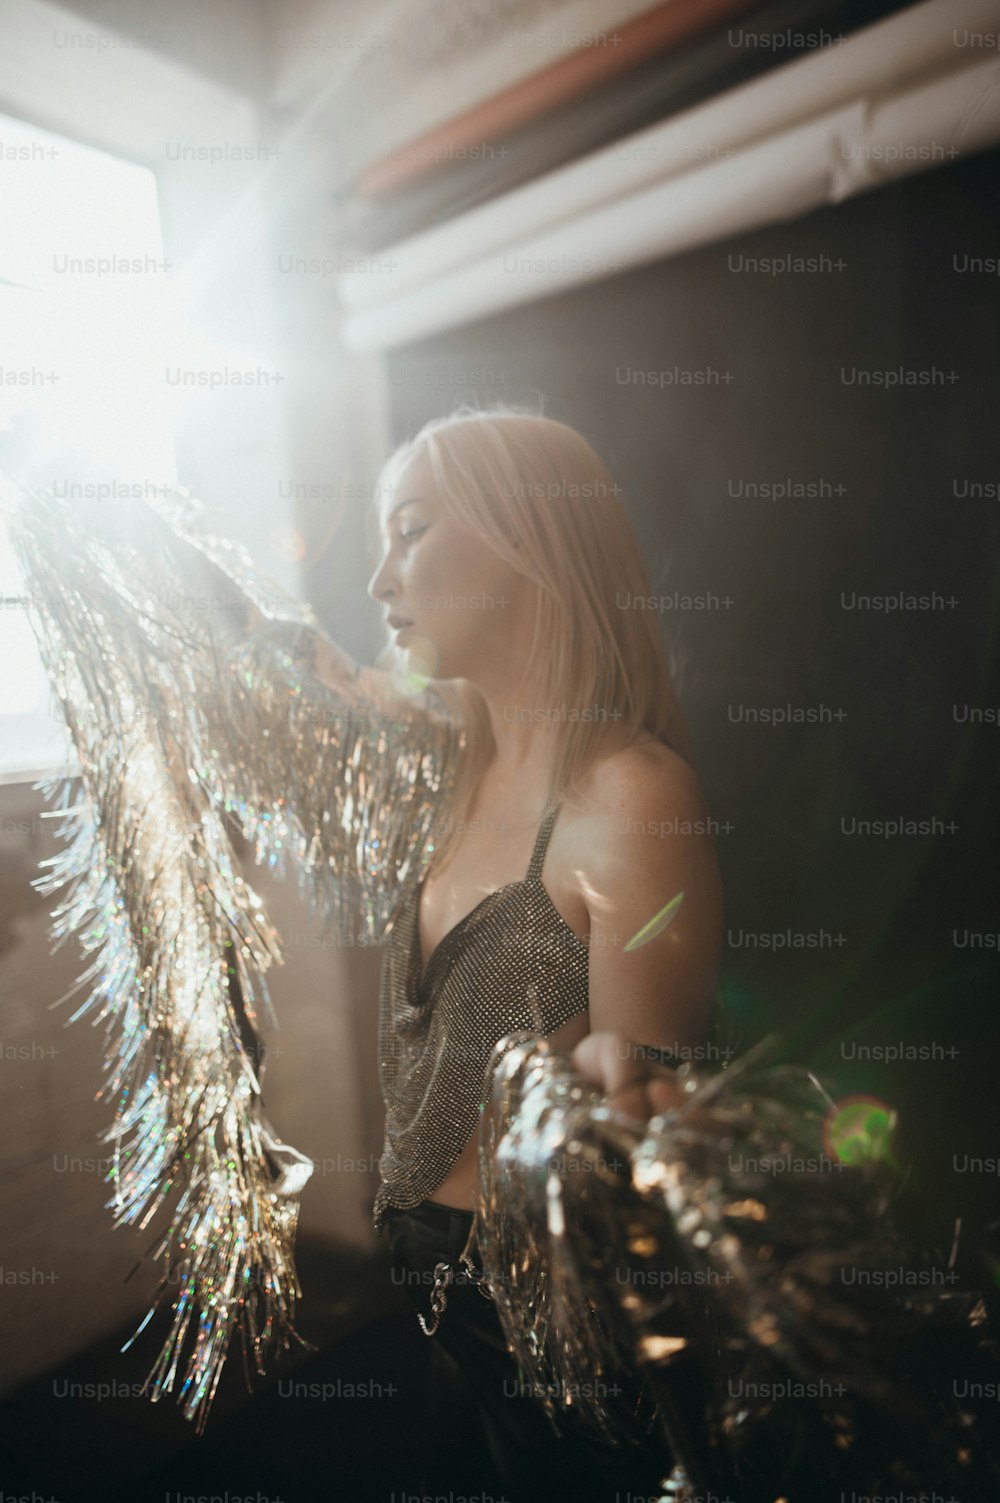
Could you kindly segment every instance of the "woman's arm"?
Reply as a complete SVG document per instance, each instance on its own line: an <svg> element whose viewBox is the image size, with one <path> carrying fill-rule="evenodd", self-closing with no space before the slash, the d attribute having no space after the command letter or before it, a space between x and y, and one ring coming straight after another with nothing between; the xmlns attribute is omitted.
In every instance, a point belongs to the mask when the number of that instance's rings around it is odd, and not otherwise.
<svg viewBox="0 0 1000 1503"><path fill-rule="evenodd" d="M658 742L634 746L602 762L594 774L593 811L581 825L588 872L586 899L590 920L590 1020L592 1033L613 1031L637 1043L659 1046L678 1056L701 1047L709 1035L722 941L722 891L718 866L696 775L681 758Z"/></svg>

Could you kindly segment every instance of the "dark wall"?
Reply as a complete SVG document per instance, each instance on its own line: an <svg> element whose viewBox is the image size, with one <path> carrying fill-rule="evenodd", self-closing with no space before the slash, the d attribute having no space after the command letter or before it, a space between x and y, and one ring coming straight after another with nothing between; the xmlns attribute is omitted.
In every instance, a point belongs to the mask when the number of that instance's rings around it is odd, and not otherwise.
<svg viewBox="0 0 1000 1503"><path fill-rule="evenodd" d="M901 1108L913 1182L930 1200L946 1184L942 1217L995 1202L997 1180L953 1169L953 1155L1000 1155L992 1096L997 1063L993 1018L998 1004L996 839L998 542L1000 530L1000 277L966 268L967 258L1000 256L1000 152L914 177L807 217L519 309L392 353L390 367L397 439L461 399L535 401L589 436L621 482L662 608L663 629L682 659L682 694L694 728L726 886L728 936L723 991L749 1042L778 1023L790 1029L787 1049L833 1073L843 1090L873 1094ZM750 272L741 257L827 257L816 271ZM847 609L854 595L936 596L934 608ZM853 821L938 821L933 834L856 834ZM787 724L748 723L748 713L787 708L822 718ZM896 387L850 382L851 372L906 371ZM783 498L745 493L747 484L787 482L806 491ZM930 1055L897 1063L878 1053L900 1043ZM762 948L760 935L784 935L786 948ZM668 373L643 385L634 372ZM971 724L966 706L992 714ZM681 384L709 371L711 384Z"/></svg>

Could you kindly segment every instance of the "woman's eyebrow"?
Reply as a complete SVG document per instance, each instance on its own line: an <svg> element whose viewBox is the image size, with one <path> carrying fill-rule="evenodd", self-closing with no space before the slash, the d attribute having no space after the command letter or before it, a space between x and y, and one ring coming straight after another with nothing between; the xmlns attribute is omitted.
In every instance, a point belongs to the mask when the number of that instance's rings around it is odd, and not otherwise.
<svg viewBox="0 0 1000 1503"><path fill-rule="evenodd" d="M390 520L399 510L408 505L420 502L424 498L417 496L407 498L397 503L389 512L387 520Z"/></svg>

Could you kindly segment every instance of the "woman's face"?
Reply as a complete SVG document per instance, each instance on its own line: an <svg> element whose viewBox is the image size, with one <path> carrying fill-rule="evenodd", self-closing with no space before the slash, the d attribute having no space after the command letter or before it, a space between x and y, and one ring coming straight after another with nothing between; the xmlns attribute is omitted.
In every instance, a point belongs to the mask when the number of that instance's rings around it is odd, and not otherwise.
<svg viewBox="0 0 1000 1503"><path fill-rule="evenodd" d="M406 622L393 632L396 644L423 660L422 669L435 679L464 678L485 686L511 637L514 623L524 606L528 582L475 534L448 515L436 497L430 466L425 456L419 453L408 463L393 491L382 499L380 515L384 550L382 560L369 582L367 591L384 609L392 624Z"/></svg>

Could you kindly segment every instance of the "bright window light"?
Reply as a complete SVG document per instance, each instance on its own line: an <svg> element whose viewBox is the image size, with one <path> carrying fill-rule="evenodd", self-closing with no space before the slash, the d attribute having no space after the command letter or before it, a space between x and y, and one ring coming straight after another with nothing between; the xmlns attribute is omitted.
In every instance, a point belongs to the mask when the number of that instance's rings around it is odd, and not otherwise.
<svg viewBox="0 0 1000 1503"><path fill-rule="evenodd" d="M156 180L151 170L0 114L0 404L0 465L20 481L73 498L92 495L97 485L169 488L177 481L171 407L162 374L167 363L169 266L164 257ZM0 528L0 658L5 689L0 700L0 779L6 781L64 766L69 742L22 607L23 588L8 541Z"/></svg>

